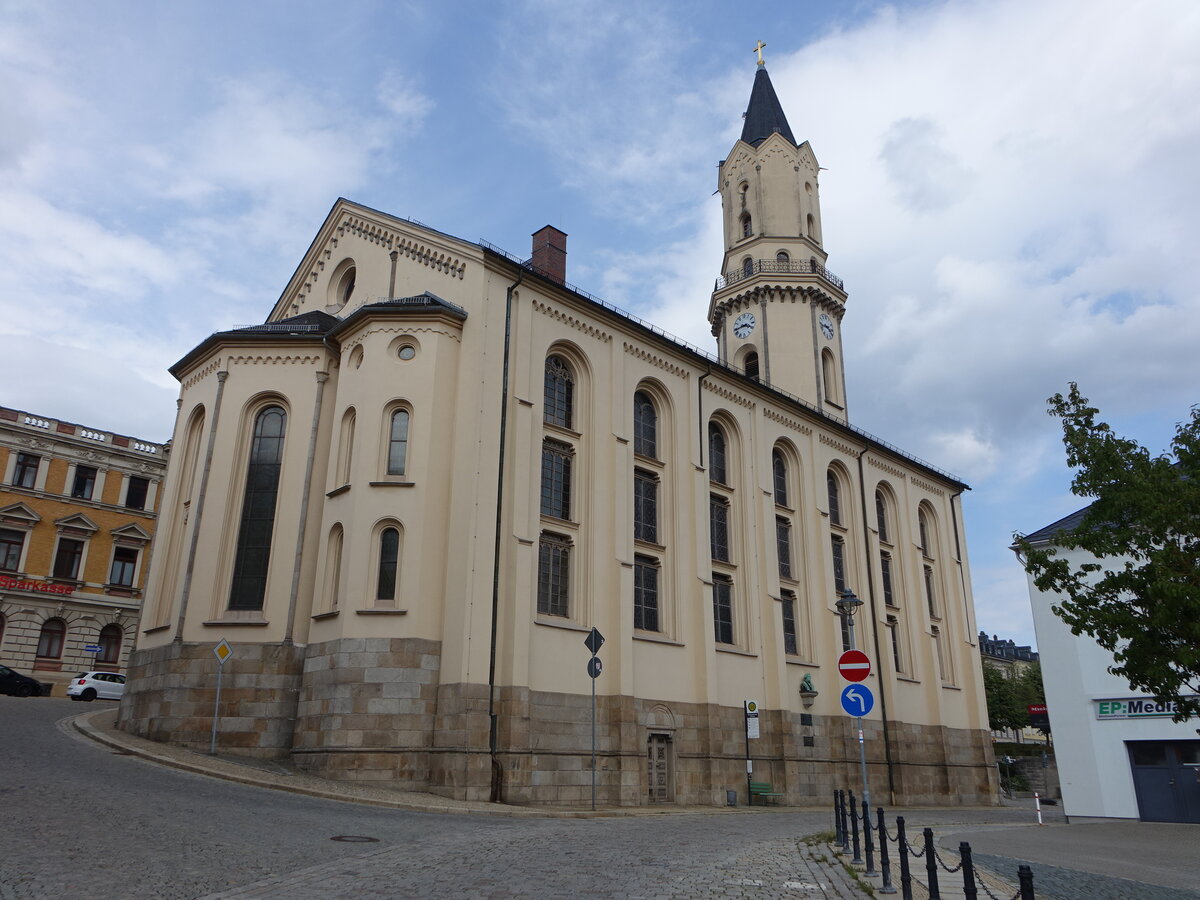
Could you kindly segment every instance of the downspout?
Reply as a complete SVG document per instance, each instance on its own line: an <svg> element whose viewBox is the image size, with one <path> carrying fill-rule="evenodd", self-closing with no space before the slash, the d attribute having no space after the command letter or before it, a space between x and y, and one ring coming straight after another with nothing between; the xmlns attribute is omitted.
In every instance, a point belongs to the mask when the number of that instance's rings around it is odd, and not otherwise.
<svg viewBox="0 0 1200 900"><path fill-rule="evenodd" d="M880 709L882 722L885 757L888 780L889 802L893 807L896 802L895 796L894 769L890 743L890 731L887 710L887 700L880 645L876 595L870 551L870 531L868 525L868 510L865 489L865 476L863 458L870 448L865 448L858 456L858 465L860 480L860 496L863 520L862 525L867 564L868 586L868 595L873 623L872 635L875 659L880 673L879 681Z"/></svg>
<svg viewBox="0 0 1200 900"><path fill-rule="evenodd" d="M495 708L495 684L497 652L498 618L500 595L500 567L501 563L506 435L509 394L509 370L512 302L513 292L522 282L524 270L521 270L516 281L508 287L506 295L504 342L497 483L493 576L488 679L489 750L492 774L490 802L500 802L503 788L503 769L498 757L498 723Z"/></svg>
<svg viewBox="0 0 1200 900"><path fill-rule="evenodd" d="M286 646L292 646L302 566L302 555L305 538L318 434L323 403L323 396L325 385L328 379L328 372L320 371L315 373L317 387L307 455L299 519L296 550L285 635L282 643ZM329 347L327 338L324 342L327 351Z"/></svg>
<svg viewBox="0 0 1200 900"><path fill-rule="evenodd" d="M195 564L195 560L213 455L225 383L229 373L226 369L216 372L218 384L213 410L199 492L197 499L195 519L192 525L192 534L189 544L188 557L181 594L180 608L174 642L182 644L185 619L190 593Z"/></svg>
<svg viewBox="0 0 1200 900"><path fill-rule="evenodd" d="M700 374L697 380L697 400L698 420L699 442L699 454L700 464L703 469L705 463L704 451L705 445L705 425L703 412L702 393L703 381L711 375L711 367L708 367L704 373Z"/></svg>

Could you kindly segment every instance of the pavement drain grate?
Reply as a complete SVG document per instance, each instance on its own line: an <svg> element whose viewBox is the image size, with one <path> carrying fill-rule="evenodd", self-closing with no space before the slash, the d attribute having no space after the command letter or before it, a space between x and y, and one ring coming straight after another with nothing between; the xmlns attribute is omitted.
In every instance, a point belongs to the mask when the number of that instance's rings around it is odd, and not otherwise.
<svg viewBox="0 0 1200 900"><path fill-rule="evenodd" d="M331 837L331 840L341 842L362 843L379 842L379 839L373 837L357 835L341 835Z"/></svg>

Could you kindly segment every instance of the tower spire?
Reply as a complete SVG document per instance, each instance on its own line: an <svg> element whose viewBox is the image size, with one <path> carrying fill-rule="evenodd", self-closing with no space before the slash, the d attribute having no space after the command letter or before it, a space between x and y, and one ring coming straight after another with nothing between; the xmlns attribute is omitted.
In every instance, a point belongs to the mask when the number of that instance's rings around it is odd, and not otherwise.
<svg viewBox="0 0 1200 900"><path fill-rule="evenodd" d="M756 147L773 133L778 132L795 146L796 142L764 64L760 59L756 72L749 103L744 118L744 124L741 140ZM761 46L766 46L760 42L759 52L761 58Z"/></svg>

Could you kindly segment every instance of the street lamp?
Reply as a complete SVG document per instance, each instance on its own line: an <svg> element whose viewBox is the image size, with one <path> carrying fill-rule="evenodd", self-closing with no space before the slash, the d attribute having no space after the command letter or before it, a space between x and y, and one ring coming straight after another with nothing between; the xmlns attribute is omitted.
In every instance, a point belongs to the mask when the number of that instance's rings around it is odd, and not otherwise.
<svg viewBox="0 0 1200 900"><path fill-rule="evenodd" d="M847 632L848 649L856 649L854 633L854 617L865 603L857 597L852 590L845 588L839 592L839 598L834 605L842 619L843 626Z"/></svg>
<svg viewBox="0 0 1200 900"><path fill-rule="evenodd" d="M854 617L865 603L854 594L852 590L845 588L840 591L835 606L841 618L847 636L846 640L849 650L856 650L854 630ZM870 797L866 765L864 735L861 717L857 717L858 740L860 749L860 764L862 783L862 796L866 806L869 810L870 804Z"/></svg>

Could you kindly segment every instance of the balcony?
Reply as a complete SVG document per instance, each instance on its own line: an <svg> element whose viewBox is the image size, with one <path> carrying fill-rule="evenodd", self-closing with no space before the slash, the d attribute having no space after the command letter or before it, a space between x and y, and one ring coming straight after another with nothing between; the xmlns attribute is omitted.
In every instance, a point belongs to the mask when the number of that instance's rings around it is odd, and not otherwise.
<svg viewBox="0 0 1200 900"><path fill-rule="evenodd" d="M748 261L739 268L717 278L713 291L718 291L759 274L778 274L815 275L840 291L844 291L843 280L813 260L804 261L794 260L761 259L753 261Z"/></svg>

